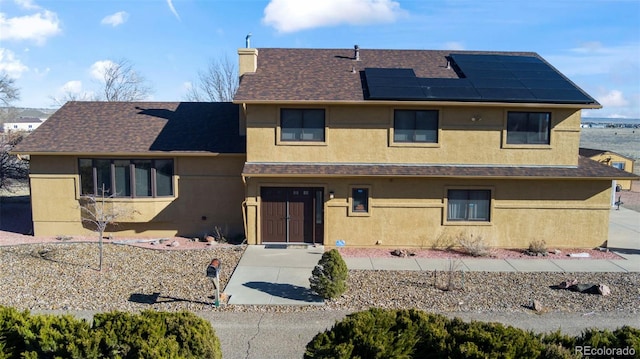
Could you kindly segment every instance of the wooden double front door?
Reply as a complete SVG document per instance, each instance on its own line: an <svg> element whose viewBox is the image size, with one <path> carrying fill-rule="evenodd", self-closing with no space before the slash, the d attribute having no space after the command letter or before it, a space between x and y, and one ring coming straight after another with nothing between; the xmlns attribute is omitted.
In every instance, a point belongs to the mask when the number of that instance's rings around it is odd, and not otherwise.
<svg viewBox="0 0 640 359"><path fill-rule="evenodd" d="M308 187L261 187L261 235L262 243L323 243L324 217L324 196L322 188Z"/></svg>

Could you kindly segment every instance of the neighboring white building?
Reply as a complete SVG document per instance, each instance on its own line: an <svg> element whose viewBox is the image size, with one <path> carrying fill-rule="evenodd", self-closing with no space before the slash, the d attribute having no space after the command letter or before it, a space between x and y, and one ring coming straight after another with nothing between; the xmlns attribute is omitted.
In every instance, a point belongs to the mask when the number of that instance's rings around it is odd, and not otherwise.
<svg viewBox="0 0 640 359"><path fill-rule="evenodd" d="M6 120L3 125L3 131L6 133L19 131L23 131L30 132L34 130L44 122L41 119L32 117L19 117L12 119Z"/></svg>

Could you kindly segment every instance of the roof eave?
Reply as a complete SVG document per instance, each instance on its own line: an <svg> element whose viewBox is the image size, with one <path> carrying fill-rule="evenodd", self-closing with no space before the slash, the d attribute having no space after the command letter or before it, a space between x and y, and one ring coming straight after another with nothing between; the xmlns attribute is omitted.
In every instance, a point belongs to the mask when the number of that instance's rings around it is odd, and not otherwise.
<svg viewBox="0 0 640 359"><path fill-rule="evenodd" d="M476 179L504 179L529 180L533 179L544 180L625 180L635 180L640 179L640 176L632 177L588 177L582 176L578 177L566 176L494 176L488 175L484 176L478 175L418 175L395 175L385 174L381 175L377 174L355 174L351 175L337 174L269 174L261 173L257 174L249 173L242 173L242 177L249 178L311 178L369 178L373 177L384 178L453 178Z"/></svg>
<svg viewBox="0 0 640 359"><path fill-rule="evenodd" d="M312 104L335 105L373 105L396 106L400 105L419 106L448 106L471 107L514 107L537 108L563 108L586 109L600 109L603 107L599 103L589 104L555 103L527 103L505 102L475 102L453 101L402 101L380 100L355 100L351 101L345 100L234 100L233 103L240 105L295 105Z"/></svg>
<svg viewBox="0 0 640 359"><path fill-rule="evenodd" d="M198 152L178 151L174 152L170 151L146 152L63 152L41 151L30 151L26 150L24 151L10 151L9 153L13 155L58 156L88 156L111 157L151 157L166 156L175 157L179 156L202 157L231 156L246 156L246 153L231 153L209 152Z"/></svg>

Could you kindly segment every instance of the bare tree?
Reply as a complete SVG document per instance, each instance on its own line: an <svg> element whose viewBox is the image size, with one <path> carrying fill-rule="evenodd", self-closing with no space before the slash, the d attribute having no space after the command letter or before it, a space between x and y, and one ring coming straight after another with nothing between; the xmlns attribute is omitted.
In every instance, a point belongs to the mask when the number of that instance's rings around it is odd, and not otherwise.
<svg viewBox="0 0 640 359"><path fill-rule="evenodd" d="M102 271L103 257L103 245L104 233L109 226L116 226L118 222L132 217L136 211L124 206L120 206L112 201L106 201L107 198L112 198L113 196L106 197L104 183L101 188L102 192L101 196L89 195L80 196L80 205L82 222L89 224L98 235L99 249L99 271Z"/></svg>
<svg viewBox="0 0 640 359"><path fill-rule="evenodd" d="M4 133L0 134L0 188L6 187L9 181L13 179L25 179L28 175L28 162L23 160L17 156L9 153L17 144L21 142L24 137L23 132L12 132L10 133Z"/></svg>
<svg viewBox="0 0 640 359"><path fill-rule="evenodd" d="M99 99L90 95L86 93L78 93L69 91L65 91L62 95L57 97L53 96L48 97L53 101L53 106L61 106L70 101L98 101Z"/></svg>
<svg viewBox="0 0 640 359"><path fill-rule="evenodd" d="M15 86L15 79L11 78L7 73L1 71L0 76L0 103L5 107L10 107L14 101L20 100L20 93L19 89Z"/></svg>
<svg viewBox="0 0 640 359"><path fill-rule="evenodd" d="M122 59L117 62L112 63L104 69L103 79L104 81L103 95L105 100L110 102L121 101L127 102L144 100L152 93L152 89L147 83L146 79L138 72L133 67L130 60Z"/></svg>
<svg viewBox="0 0 640 359"><path fill-rule="evenodd" d="M211 60L206 71L198 71L198 80L191 87L186 95L186 100L200 102L204 101L213 102L231 102L238 88L239 84L238 72L236 66L227 57L220 59L215 59Z"/></svg>

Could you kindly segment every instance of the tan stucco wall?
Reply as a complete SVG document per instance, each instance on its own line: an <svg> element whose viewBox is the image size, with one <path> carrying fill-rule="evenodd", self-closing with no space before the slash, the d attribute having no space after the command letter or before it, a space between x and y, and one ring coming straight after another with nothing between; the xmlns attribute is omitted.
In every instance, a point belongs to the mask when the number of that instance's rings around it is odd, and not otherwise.
<svg viewBox="0 0 640 359"><path fill-rule="evenodd" d="M244 196L244 187L240 174L245 160L245 156L189 157L174 157L175 174L174 179L175 196L168 198L144 198L128 199L118 198L109 200L127 212L134 211L133 217L108 231L115 237L130 236L194 236L201 237L206 233L211 233L215 225L225 229L229 235L243 234L242 203ZM80 218L77 156L31 156L30 175L34 235L39 236L72 235L85 235L93 232L83 226ZM81 156L88 159L93 156Z"/></svg>
<svg viewBox="0 0 640 359"><path fill-rule="evenodd" d="M248 105L246 110L247 122L247 161L252 162L329 162L461 164L538 165L576 165L578 158L580 112L575 110L504 107L485 107L480 109L448 107L395 107L379 105L353 105L307 106L326 109L326 130L324 143L279 143L278 130L280 106L272 105ZM440 111L440 139L437 145L416 146L398 145L392 144L393 112L395 108L424 109L436 109ZM551 111L552 125L550 145L516 146L504 144L507 111ZM472 123L471 117L482 119Z"/></svg>
<svg viewBox="0 0 640 359"><path fill-rule="evenodd" d="M634 162L632 159L610 152L604 152L602 154L590 157L591 159L601 163L613 166L613 162L623 162L625 171L630 173L634 173ZM632 185L632 180L617 180L615 185L620 185L622 190L630 190Z"/></svg>
<svg viewBox="0 0 640 359"><path fill-rule="evenodd" d="M293 179L261 178L250 178L247 183L247 237L250 244L260 243L260 186L304 186L323 187L325 191L325 245L334 246L337 240L344 240L348 246L427 247L444 236L471 235L482 236L488 246L526 248L532 240L545 240L549 246L560 248L574 247L589 248L601 245L608 237L610 181L507 180L415 179L365 178L339 179L297 178ZM491 188L493 197L490 223L445 223L445 204L446 188L459 186L466 188ZM371 208L369 216L348 216L350 185L371 186ZM334 192L334 199L329 199L328 192Z"/></svg>

